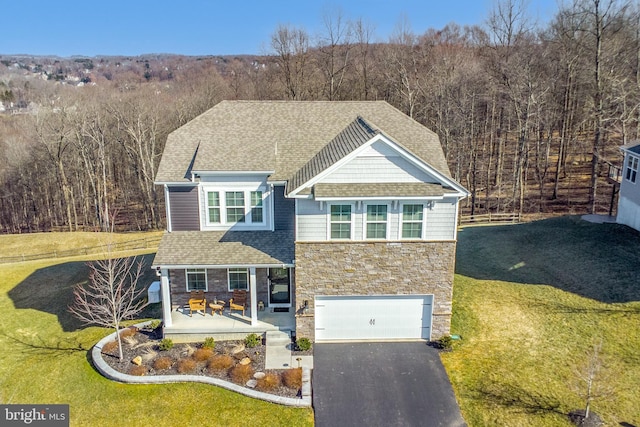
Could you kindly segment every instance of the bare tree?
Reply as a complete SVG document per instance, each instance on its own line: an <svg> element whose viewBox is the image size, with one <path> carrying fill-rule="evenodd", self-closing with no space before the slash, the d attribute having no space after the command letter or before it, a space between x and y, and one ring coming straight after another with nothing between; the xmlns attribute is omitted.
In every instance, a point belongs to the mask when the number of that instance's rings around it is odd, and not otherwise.
<svg viewBox="0 0 640 427"><path fill-rule="evenodd" d="M144 300L140 298L145 288L137 289L137 283L143 273L144 262L133 257L123 258L115 258L111 256L110 243L106 259L95 261L88 264L90 270L89 281L86 285L78 285L74 291L74 301L69 308L70 312L83 322L109 328L114 328L117 336L120 360L123 359L122 345L119 332L122 321L133 318L144 308Z"/></svg>
<svg viewBox="0 0 640 427"><path fill-rule="evenodd" d="M584 401L585 406L583 416L585 420L589 418L593 401L597 399L607 397L613 395L613 389L607 385L607 378L601 352L602 350L602 339L598 343L594 344L589 354L586 362L582 368L576 371L576 377L578 381L576 388L580 396Z"/></svg>

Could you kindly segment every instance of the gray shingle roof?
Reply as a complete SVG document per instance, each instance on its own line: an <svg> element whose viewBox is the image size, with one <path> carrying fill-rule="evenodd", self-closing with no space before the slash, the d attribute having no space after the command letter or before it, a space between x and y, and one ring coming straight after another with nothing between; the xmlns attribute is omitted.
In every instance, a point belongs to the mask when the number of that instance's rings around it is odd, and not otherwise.
<svg viewBox="0 0 640 427"><path fill-rule="evenodd" d="M315 198L330 198L335 197L339 198L376 197L413 197L417 198L428 197L437 197L442 196L449 192L455 192L454 190L445 188L442 185L434 183L365 183L335 184L325 184L319 183L313 186L313 191Z"/></svg>
<svg viewBox="0 0 640 427"><path fill-rule="evenodd" d="M296 172L292 179L288 183L286 192L288 193L296 189L358 148L370 140L380 132L374 129L361 117L358 117L352 122L325 146L300 169Z"/></svg>
<svg viewBox="0 0 640 427"><path fill-rule="evenodd" d="M236 265L272 265L293 264L294 258L294 237L292 231L195 231L174 231L163 235L158 251L153 262L153 266L167 266L190 265L202 266L215 265L225 266Z"/></svg>
<svg viewBox="0 0 640 427"><path fill-rule="evenodd" d="M195 171L273 171L269 180L278 181L289 180L327 145L339 138L344 142L359 142L365 126L356 124L358 117L362 117L386 135L447 177L450 173L438 138L436 134L384 101L349 101L345 102L311 101L223 101L190 122L171 133L168 137L155 182L184 182L190 178L191 169Z"/></svg>
<svg viewBox="0 0 640 427"><path fill-rule="evenodd" d="M640 154L640 141L635 140L621 147L623 150L631 152L635 154Z"/></svg>

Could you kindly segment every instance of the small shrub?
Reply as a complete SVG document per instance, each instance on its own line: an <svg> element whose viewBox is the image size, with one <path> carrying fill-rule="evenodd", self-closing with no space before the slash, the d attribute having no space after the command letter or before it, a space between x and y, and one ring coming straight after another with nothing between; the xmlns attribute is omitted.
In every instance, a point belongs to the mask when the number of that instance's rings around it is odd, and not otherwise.
<svg viewBox="0 0 640 427"><path fill-rule="evenodd" d="M166 357L161 357L155 360L153 366L154 369L160 371L170 369L173 364L173 360L169 357L164 356Z"/></svg>
<svg viewBox="0 0 640 427"><path fill-rule="evenodd" d="M153 331L159 328L161 324L161 321L157 319L154 319L156 320L152 320L148 325L148 328Z"/></svg>
<svg viewBox="0 0 640 427"><path fill-rule="evenodd" d="M181 352L181 356L184 357L191 357L194 353L196 349L195 347L194 347L190 344L185 344L183 349Z"/></svg>
<svg viewBox="0 0 640 427"><path fill-rule="evenodd" d="M257 380L256 389L263 391L271 391L278 388L281 382L278 374L272 372L268 372L264 377Z"/></svg>
<svg viewBox="0 0 640 427"><path fill-rule="evenodd" d="M195 350L192 357L197 361L202 362L207 360L211 358L214 354L212 349L208 348L202 348Z"/></svg>
<svg viewBox="0 0 640 427"><path fill-rule="evenodd" d="M205 338L202 348L207 348L213 350L215 347L215 342L214 338L210 337L206 337L208 338Z"/></svg>
<svg viewBox="0 0 640 427"><path fill-rule="evenodd" d="M435 347L439 349L448 351L452 349L453 343L451 336L446 335L448 336L443 336L437 340L435 342Z"/></svg>
<svg viewBox="0 0 640 427"><path fill-rule="evenodd" d="M218 355L211 358L208 363L207 367L211 370L216 371L225 371L232 367L234 364L233 358L228 355Z"/></svg>
<svg viewBox="0 0 640 427"><path fill-rule="evenodd" d="M122 341L127 345L131 347L133 347L137 345L138 343L138 341L136 337L132 335L128 335L124 337L122 337Z"/></svg>
<svg viewBox="0 0 640 427"><path fill-rule="evenodd" d="M146 366L142 365L138 366L139 365L135 365L130 368L129 373L130 375L139 376L143 376L148 372L148 368Z"/></svg>
<svg viewBox="0 0 640 427"><path fill-rule="evenodd" d="M311 349L312 345L312 344L309 338L303 337L298 339L297 338L296 345L297 349L301 351L307 351Z"/></svg>
<svg viewBox="0 0 640 427"><path fill-rule="evenodd" d="M118 348L118 342L114 340L114 341L107 342L103 347L102 350L103 353L114 353Z"/></svg>
<svg viewBox="0 0 640 427"><path fill-rule="evenodd" d="M244 384L253 377L254 373L254 369L249 365L237 365L231 369L230 368L229 374L233 382L240 384Z"/></svg>
<svg viewBox="0 0 640 427"><path fill-rule="evenodd" d="M178 361L177 365L177 369L178 373L188 373L192 372L196 369L197 363L194 359L190 358L183 358Z"/></svg>
<svg viewBox="0 0 640 427"><path fill-rule="evenodd" d="M282 379L282 383L287 387L296 390L300 389L302 385L302 368L293 368L295 369L290 369L283 371L281 375Z"/></svg>
<svg viewBox="0 0 640 427"><path fill-rule="evenodd" d="M254 333L251 334L247 335L247 336L244 341L245 346L248 348L253 348L262 344L262 338L258 335Z"/></svg>
<svg viewBox="0 0 640 427"><path fill-rule="evenodd" d="M158 353L158 352L151 348L147 348L143 353L141 357L142 357L143 364L144 363L148 363L157 357Z"/></svg>
<svg viewBox="0 0 640 427"><path fill-rule="evenodd" d="M135 336L138 331L139 330L135 327L133 326L121 330L120 335L122 339Z"/></svg>
<svg viewBox="0 0 640 427"><path fill-rule="evenodd" d="M172 340L168 338L165 338L161 340L159 344L159 349L162 351L167 351L173 348L174 344Z"/></svg>

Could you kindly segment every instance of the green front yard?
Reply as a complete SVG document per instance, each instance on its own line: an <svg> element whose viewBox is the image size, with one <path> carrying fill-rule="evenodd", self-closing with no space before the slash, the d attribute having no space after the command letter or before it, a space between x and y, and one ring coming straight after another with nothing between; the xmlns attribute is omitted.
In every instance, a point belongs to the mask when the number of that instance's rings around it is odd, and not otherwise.
<svg viewBox="0 0 640 427"><path fill-rule="evenodd" d="M583 390L577 374L586 363L593 344L602 341L601 360L605 367L595 381L606 389L605 396L594 401L592 408L611 426L640 425L640 284L640 235L627 227L590 224L571 217L510 226L470 227L460 231L454 299L453 333L462 335L463 340L456 342L453 351L442 356L464 416L470 426L568 426L567 413L584 405L578 393ZM312 410L288 408L251 399L214 387L200 384L128 385L111 382L98 375L88 362L88 349L109 331L100 328L84 327L66 313L73 285L86 279L86 268L79 258L0 265L0 401L4 403L70 403L72 425L178 425L188 421L212 425L301 426L314 424ZM29 248L38 254L39 239L29 236ZM2 245L4 236L0 236L0 256L17 249ZM42 243L59 238L49 234L41 235Z"/></svg>
<svg viewBox="0 0 640 427"><path fill-rule="evenodd" d="M312 410L290 408L251 399L226 390L201 384L138 385L119 384L103 378L92 368L88 359L88 351L94 343L110 332L101 328L82 326L66 312L73 285L87 279L87 270L81 259L61 259L55 260L0 265L0 403L69 403L72 426L152 425L157 426L173 426L195 422L205 425L235 425L239 423L258 426L294 425L298 426L313 425ZM38 253L53 239L59 241L62 235L42 234L40 240L28 235L30 253ZM0 236L0 257L10 250L1 243L7 236ZM87 233L100 240L100 234ZM85 241L92 236L83 236L81 240Z"/></svg>
<svg viewBox="0 0 640 427"><path fill-rule="evenodd" d="M602 370L595 383L604 389L603 397L594 401L592 408L611 426L640 424L640 235L631 229L615 225L599 225L587 223L576 218L556 218L528 224L466 228L460 232L454 298L453 332L464 336L452 353L443 354L443 361L452 381L466 421L472 426L554 426L571 425L567 420L567 413L584 405L578 393L586 388L576 373L583 370L593 345L602 341Z"/></svg>

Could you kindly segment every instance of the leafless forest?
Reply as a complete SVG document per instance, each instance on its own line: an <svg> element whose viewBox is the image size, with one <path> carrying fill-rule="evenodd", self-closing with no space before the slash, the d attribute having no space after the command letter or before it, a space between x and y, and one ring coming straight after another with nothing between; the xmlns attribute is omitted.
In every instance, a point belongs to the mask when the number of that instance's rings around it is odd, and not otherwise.
<svg viewBox="0 0 640 427"><path fill-rule="evenodd" d="M374 25L335 13L320 17L323 29L318 35L288 24L274 29L265 55L229 57L188 57L172 55L149 55L138 57L61 58L0 56L0 232L13 233L55 230L148 229L163 228L163 190L152 183L167 134L224 99L345 100L385 100L438 133L454 176L473 193L463 205L465 213L512 212L531 214L609 212L613 186L607 182L608 161L620 165L621 157L618 147L640 136L640 7L636 1L608 0L577 0L559 10L549 23L533 23L520 0L501 0L490 10L488 19L471 28L451 25L417 34L401 23L389 39L380 43Z"/></svg>

